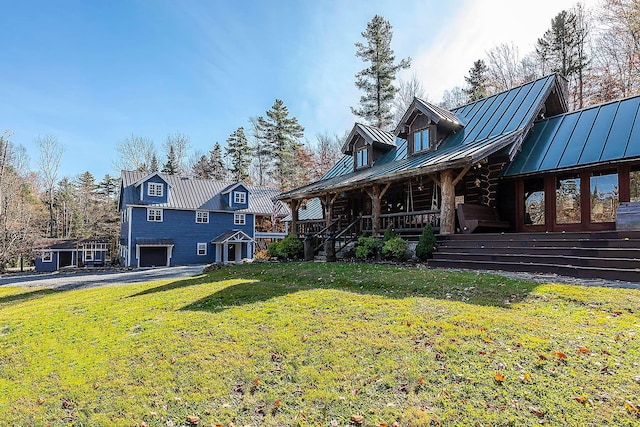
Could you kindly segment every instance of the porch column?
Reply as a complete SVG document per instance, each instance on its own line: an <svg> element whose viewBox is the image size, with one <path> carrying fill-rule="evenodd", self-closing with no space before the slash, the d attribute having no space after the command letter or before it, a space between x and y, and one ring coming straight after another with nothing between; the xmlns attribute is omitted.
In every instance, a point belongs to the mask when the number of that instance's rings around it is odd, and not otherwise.
<svg viewBox="0 0 640 427"><path fill-rule="evenodd" d="M334 203L338 196L338 193L332 195L328 194L324 196L320 199L324 208L325 218L325 224L327 228L331 225L333 216L333 209Z"/></svg>
<svg viewBox="0 0 640 427"><path fill-rule="evenodd" d="M228 245L229 244L225 243L223 245L223 263L228 263Z"/></svg>
<svg viewBox="0 0 640 427"><path fill-rule="evenodd" d="M384 195L388 189L390 185L388 182L382 190L378 184L372 186L371 190L366 190L372 201L372 235L376 237L380 236L380 222L381 204L381 200Z"/></svg>
<svg viewBox="0 0 640 427"><path fill-rule="evenodd" d="M290 234L291 233L292 234L298 235L297 225L298 219L298 210L300 206L301 202L300 200L292 200L288 202L291 212L292 217Z"/></svg>
<svg viewBox="0 0 640 427"><path fill-rule="evenodd" d="M455 233L455 186L466 174L472 165L469 165L462 170L458 175L454 177L454 170L452 169L445 170L440 172L441 200L440 234L446 235Z"/></svg>

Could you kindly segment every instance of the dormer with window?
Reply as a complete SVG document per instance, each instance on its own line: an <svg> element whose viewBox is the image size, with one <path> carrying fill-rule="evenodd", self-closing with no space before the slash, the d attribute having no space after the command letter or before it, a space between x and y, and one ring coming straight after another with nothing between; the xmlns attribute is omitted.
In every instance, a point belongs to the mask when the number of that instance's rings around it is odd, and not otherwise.
<svg viewBox="0 0 640 427"><path fill-rule="evenodd" d="M369 167L375 164L378 159L396 147L394 135L389 132L374 127L356 123L345 143L341 151L345 154L353 156L354 165L354 169L361 169Z"/></svg>
<svg viewBox="0 0 640 427"><path fill-rule="evenodd" d="M146 176L134 184L140 201L153 204L167 203L169 195L170 184L157 171Z"/></svg>
<svg viewBox="0 0 640 427"><path fill-rule="evenodd" d="M247 209L249 205L249 191L245 185L241 183L237 183L229 186L222 190L221 195L224 203L227 208L234 210Z"/></svg>
<svg viewBox="0 0 640 427"><path fill-rule="evenodd" d="M407 140L408 144L408 154L413 155L436 150L441 142L448 136L463 128L462 122L451 112L442 108L429 103L418 98L415 98L396 127L395 134L399 137Z"/></svg>

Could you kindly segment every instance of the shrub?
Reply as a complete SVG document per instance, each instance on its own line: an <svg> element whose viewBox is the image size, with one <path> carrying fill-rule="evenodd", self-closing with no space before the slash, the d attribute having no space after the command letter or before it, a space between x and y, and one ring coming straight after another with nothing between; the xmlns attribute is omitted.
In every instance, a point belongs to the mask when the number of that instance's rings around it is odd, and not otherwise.
<svg viewBox="0 0 640 427"><path fill-rule="evenodd" d="M381 247L381 243L380 239L373 237L361 236L358 240L356 248L356 257L360 259L371 259L375 257Z"/></svg>
<svg viewBox="0 0 640 427"><path fill-rule="evenodd" d="M383 239L383 242L386 242L393 238L397 237L397 234L390 224L385 231Z"/></svg>
<svg viewBox="0 0 640 427"><path fill-rule="evenodd" d="M400 237L393 237L385 242L382 248L382 254L385 258L398 261L405 261L407 258L406 252L407 250L407 242Z"/></svg>
<svg viewBox="0 0 640 427"><path fill-rule="evenodd" d="M277 249L278 255L277 253L278 258L283 259L301 259L304 251L303 244L297 236L293 234L290 234L278 243Z"/></svg>
<svg viewBox="0 0 640 427"><path fill-rule="evenodd" d="M255 254L254 259L258 261L268 261L272 256L268 250L260 250Z"/></svg>
<svg viewBox="0 0 640 427"><path fill-rule="evenodd" d="M267 250L269 256L272 257L279 257L279 242L275 241L269 244Z"/></svg>
<svg viewBox="0 0 640 427"><path fill-rule="evenodd" d="M419 259L424 260L431 256L431 254L435 251L436 245L436 240L431 225L427 224L423 229L422 233L419 239L419 241L416 247L416 255Z"/></svg>

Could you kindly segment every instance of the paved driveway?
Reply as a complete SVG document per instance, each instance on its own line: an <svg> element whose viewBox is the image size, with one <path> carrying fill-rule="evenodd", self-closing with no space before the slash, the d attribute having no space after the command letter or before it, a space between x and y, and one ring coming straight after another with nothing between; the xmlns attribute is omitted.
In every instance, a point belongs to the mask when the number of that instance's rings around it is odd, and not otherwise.
<svg viewBox="0 0 640 427"><path fill-rule="evenodd" d="M204 265L181 266L160 268L139 269L128 271L106 271L88 272L82 271L78 272L52 273L43 273L15 274L0 276L0 286L11 286L40 287L63 290L127 284L157 280L186 278L202 273Z"/></svg>

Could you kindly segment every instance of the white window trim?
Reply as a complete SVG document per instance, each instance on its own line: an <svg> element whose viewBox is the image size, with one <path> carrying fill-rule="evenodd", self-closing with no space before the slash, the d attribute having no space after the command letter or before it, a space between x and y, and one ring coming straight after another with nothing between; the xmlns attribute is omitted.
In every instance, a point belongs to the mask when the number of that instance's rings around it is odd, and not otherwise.
<svg viewBox="0 0 640 427"><path fill-rule="evenodd" d="M160 183L150 182L148 184L147 191L147 196L163 197L164 193L164 184Z"/></svg>
<svg viewBox="0 0 640 427"><path fill-rule="evenodd" d="M235 204L246 204L246 193L244 192L238 191L234 191L233 194L233 199Z"/></svg>
<svg viewBox="0 0 640 427"><path fill-rule="evenodd" d="M163 222L163 209L153 208L147 208L147 221L150 222ZM159 214L160 220L155 218L159 215L155 214L153 215L153 219L150 218L151 214L152 211L159 212Z"/></svg>
<svg viewBox="0 0 640 427"><path fill-rule="evenodd" d="M44 251L42 254L42 262L46 262L48 263L52 262L53 258L53 252L51 251Z"/></svg>
<svg viewBox="0 0 640 427"><path fill-rule="evenodd" d="M197 250L196 252L198 256L206 256L208 251L207 250L207 243L197 243ZM204 250L204 253L200 253L201 248L205 249Z"/></svg>
<svg viewBox="0 0 640 427"><path fill-rule="evenodd" d="M234 216L234 225L246 225L246 214L240 213L235 213Z"/></svg>
<svg viewBox="0 0 640 427"><path fill-rule="evenodd" d="M94 261L95 256L94 255L94 251L92 250L85 250L84 253L84 261Z"/></svg>
<svg viewBox="0 0 640 427"><path fill-rule="evenodd" d="M209 218L210 216L208 211L196 211L196 223L201 223L205 224L209 223Z"/></svg>

